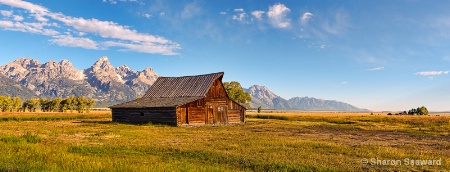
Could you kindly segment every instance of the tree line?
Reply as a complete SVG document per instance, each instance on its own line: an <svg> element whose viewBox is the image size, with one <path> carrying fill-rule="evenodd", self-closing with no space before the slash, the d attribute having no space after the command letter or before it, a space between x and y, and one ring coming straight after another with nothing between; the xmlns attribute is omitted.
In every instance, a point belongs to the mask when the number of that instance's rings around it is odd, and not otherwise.
<svg viewBox="0 0 450 172"><path fill-rule="evenodd" d="M64 99L62 98L55 98L51 99L43 98L31 98L24 101L19 97L0 96L0 108L2 112L25 112L27 111L32 112L36 112L39 108L43 112L65 112L69 111L71 112L76 111L80 113L86 112L89 113L91 109L92 109L96 102L95 100L81 96L71 96Z"/></svg>
<svg viewBox="0 0 450 172"><path fill-rule="evenodd" d="M424 106L420 107L415 108L417 109L412 108L411 110L408 111L409 116L410 115L428 115L428 111L426 107Z"/></svg>

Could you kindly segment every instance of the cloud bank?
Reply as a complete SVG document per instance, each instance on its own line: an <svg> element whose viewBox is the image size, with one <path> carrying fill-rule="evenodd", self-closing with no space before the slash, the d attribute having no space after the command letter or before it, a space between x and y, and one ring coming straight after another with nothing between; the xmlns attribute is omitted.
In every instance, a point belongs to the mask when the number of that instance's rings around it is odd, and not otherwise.
<svg viewBox="0 0 450 172"><path fill-rule="evenodd" d="M26 16L15 15L13 11L8 11L2 10L0 13L4 18L0 22L0 28L5 30L18 31L49 36L51 37L49 40L50 42L60 46L77 47L88 49L103 49L111 47L118 47L122 50L154 54L171 55L175 55L179 53L175 52L180 49L180 45L177 43L162 37L140 32L129 27L110 21L102 21L94 18L88 19L77 17L67 16L61 13L52 12L45 7L24 1L8 0L0 0L0 3L13 7L23 9L27 11ZM75 37L71 35L74 34L81 36L91 36L97 38L94 40L88 37ZM191 17L192 13L186 14L185 17Z"/></svg>

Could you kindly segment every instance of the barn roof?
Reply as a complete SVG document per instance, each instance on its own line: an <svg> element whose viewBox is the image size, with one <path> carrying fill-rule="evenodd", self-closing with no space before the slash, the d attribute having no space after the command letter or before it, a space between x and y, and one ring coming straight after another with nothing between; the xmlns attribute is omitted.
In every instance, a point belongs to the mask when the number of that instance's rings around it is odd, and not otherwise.
<svg viewBox="0 0 450 172"><path fill-rule="evenodd" d="M143 108L164 107L175 107L189 103L202 98L203 97L190 97L170 98L144 98L144 97L132 101L112 106L111 108Z"/></svg>
<svg viewBox="0 0 450 172"><path fill-rule="evenodd" d="M218 78L222 79L224 72L220 72L218 73L213 73L209 74L192 76L176 77L159 77L143 97L145 98L150 97L172 97L170 98L179 97L204 97L214 82Z"/></svg>
<svg viewBox="0 0 450 172"><path fill-rule="evenodd" d="M186 104L205 97L210 88L213 84L216 79L220 79L221 80L224 74L222 71L218 73L214 73L201 75L192 76L174 77L159 77L142 98L141 98L128 102L112 106L111 108L139 108L162 107L175 107Z"/></svg>

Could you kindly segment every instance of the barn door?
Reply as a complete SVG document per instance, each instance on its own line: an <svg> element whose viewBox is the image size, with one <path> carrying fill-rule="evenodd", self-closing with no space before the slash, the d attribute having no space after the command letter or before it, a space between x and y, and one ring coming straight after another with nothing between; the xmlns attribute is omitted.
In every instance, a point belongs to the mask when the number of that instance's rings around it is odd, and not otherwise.
<svg viewBox="0 0 450 172"><path fill-rule="evenodd" d="M212 110L213 118L213 123L216 124L220 123L220 113L217 108L217 106L213 106Z"/></svg>
<svg viewBox="0 0 450 172"><path fill-rule="evenodd" d="M180 112L181 124L186 124L188 123L188 119L187 119L188 117L186 108L182 108L184 107L180 108Z"/></svg>
<svg viewBox="0 0 450 172"><path fill-rule="evenodd" d="M222 106L222 114L223 112L222 119L222 123L227 124L228 122L228 114L227 110L228 106Z"/></svg>
<svg viewBox="0 0 450 172"><path fill-rule="evenodd" d="M213 119L214 113L213 114L214 110L213 106L207 106L207 110L205 119L205 123L208 124L213 124L214 122L214 117Z"/></svg>
<svg viewBox="0 0 450 172"><path fill-rule="evenodd" d="M224 124L228 123L227 107L228 106L218 106L217 109L217 123L221 123Z"/></svg>

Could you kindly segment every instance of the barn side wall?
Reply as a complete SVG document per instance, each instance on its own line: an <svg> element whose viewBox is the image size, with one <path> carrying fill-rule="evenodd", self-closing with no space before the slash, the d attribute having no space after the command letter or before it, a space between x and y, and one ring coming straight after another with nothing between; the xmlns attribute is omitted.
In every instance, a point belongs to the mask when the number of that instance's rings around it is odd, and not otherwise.
<svg viewBox="0 0 450 172"><path fill-rule="evenodd" d="M112 121L115 122L121 122L137 124L150 123L148 122L154 123L165 124L175 126L177 126L177 119L176 108L174 107L164 108L161 107L157 108L134 108L132 109L128 108L124 109L120 109L116 108L112 109Z"/></svg>
<svg viewBox="0 0 450 172"><path fill-rule="evenodd" d="M229 100L228 105L228 122L231 123L244 123L245 121L245 117L246 109L242 107L242 106L237 103L233 101Z"/></svg>

